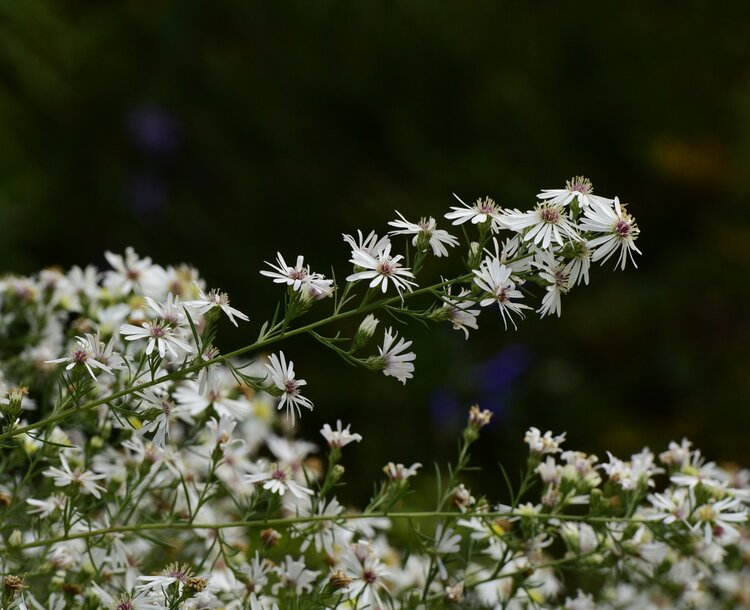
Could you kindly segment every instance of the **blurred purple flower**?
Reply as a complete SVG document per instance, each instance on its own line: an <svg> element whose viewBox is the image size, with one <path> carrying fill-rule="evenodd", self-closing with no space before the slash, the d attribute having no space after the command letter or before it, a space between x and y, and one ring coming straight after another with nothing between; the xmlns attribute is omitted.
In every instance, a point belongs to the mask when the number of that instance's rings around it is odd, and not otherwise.
<svg viewBox="0 0 750 610"><path fill-rule="evenodd" d="M439 429L452 432L463 425L466 414L466 409L462 409L459 397L456 391L444 386L436 388L432 393L428 401L430 416L435 426Z"/></svg>
<svg viewBox="0 0 750 610"><path fill-rule="evenodd" d="M175 153L180 145L182 130L179 120L174 116L156 106L143 106L131 112L126 121L127 131L134 144L144 153L156 155L169 155Z"/></svg>
<svg viewBox="0 0 750 610"><path fill-rule="evenodd" d="M465 426L468 404L477 403L483 408L491 411L497 416L491 421L490 426L498 425L512 398L517 382L529 368L533 358L531 350L523 344L514 344L505 348L489 359L477 365L471 372L472 384L468 394L471 398L467 404L455 389L445 386L437 388L431 395L429 401L429 411L432 422L439 429L452 432Z"/></svg>
<svg viewBox="0 0 750 610"><path fill-rule="evenodd" d="M474 372L475 386L477 393L477 401L482 408L491 410L496 415L491 424L497 425L501 415L507 408L510 403L518 380L528 370L533 359L533 355L530 349L522 344L513 344L500 351L496 355L477 366Z"/></svg>
<svg viewBox="0 0 750 610"><path fill-rule="evenodd" d="M129 205L138 216L151 216L163 213L167 207L167 190L165 185L162 180L154 175L145 173L135 175L131 177L127 186L127 194Z"/></svg>

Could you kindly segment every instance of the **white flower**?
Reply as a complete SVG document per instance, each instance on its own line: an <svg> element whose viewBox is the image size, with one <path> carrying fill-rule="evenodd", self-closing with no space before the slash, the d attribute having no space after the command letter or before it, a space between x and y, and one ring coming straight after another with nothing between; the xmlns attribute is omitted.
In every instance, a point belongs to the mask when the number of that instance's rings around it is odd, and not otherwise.
<svg viewBox="0 0 750 610"><path fill-rule="evenodd" d="M537 195L538 199L545 200L549 203L565 206L573 201L577 196L579 205L584 209L590 208L595 204L604 207L610 206L613 200L604 197L593 195L593 186L590 180L582 176L577 176L567 181L564 189L545 189Z"/></svg>
<svg viewBox="0 0 750 610"><path fill-rule="evenodd" d="M402 267L400 262L403 256L390 257L391 244L389 243L384 247L377 251L374 256L363 250L353 250L350 262L354 264L356 268L360 268L365 270L353 273L346 278L348 282L352 282L365 279L371 279L369 287L374 288L380 285L382 292L386 293L389 280L391 281L399 294L404 290L410 291L417 284L406 278L414 278L413 273L407 268Z"/></svg>
<svg viewBox="0 0 750 610"><path fill-rule="evenodd" d="M250 610L268 610L269 606L268 603L262 603L258 598L255 592L250 594ZM270 610L279 610L278 604L274 602L271 606Z"/></svg>
<svg viewBox="0 0 750 610"><path fill-rule="evenodd" d="M324 550L329 557L336 557L336 548L349 543L353 536L353 532L345 527L345 521L339 523L335 520L343 511L343 507L334 496L329 502L321 501L312 496L308 498L308 503L301 506L298 512L298 516L309 517L330 517L331 519L320 520L299 525L300 531L304 538L299 550L304 553L312 542L319 553Z"/></svg>
<svg viewBox="0 0 750 610"><path fill-rule="evenodd" d="M463 288L456 298L451 293L450 286L443 297L443 308L448 310L449 319L452 324L454 329L463 331L467 340L469 336L469 329L478 330L477 317L480 313L480 309L471 309L476 303L472 300L467 300L466 297L470 296L471 291Z"/></svg>
<svg viewBox="0 0 750 610"><path fill-rule="evenodd" d="M511 278L512 269L501 263L497 257L483 259L479 269L472 272L475 274L474 283L491 296L480 301L480 305L484 307L494 304L498 305L506 330L508 319L516 327L512 314L524 317L522 309L531 309L527 305L515 302L511 299L518 299L523 298L523 294L518 290Z"/></svg>
<svg viewBox="0 0 750 610"><path fill-rule="evenodd" d="M291 556L287 555L283 563L278 566L277 571L280 581L272 586L272 591L275 595L280 588L294 591L295 595L300 595L304 593L310 593L313 589L313 585L320 572L307 569L303 558L294 561Z"/></svg>
<svg viewBox="0 0 750 610"><path fill-rule="evenodd" d="M412 352L402 353L411 346L412 341L406 341L402 338L398 341L398 334L392 332L392 328L388 328L385 332L384 337L383 346L378 348L381 356L377 359L385 376L395 376L401 383L405 385L407 380L413 377L414 365L412 362L416 359L416 355Z"/></svg>
<svg viewBox="0 0 750 610"><path fill-rule="evenodd" d="M680 444L672 441L669 444L668 450L659 454L659 459L665 464L675 468L680 468L689 463L691 458L691 451L692 443L687 438L683 438Z"/></svg>
<svg viewBox="0 0 750 610"><path fill-rule="evenodd" d="M634 266L637 267L632 252L641 253L634 243L640 233L634 218L626 210L626 206L621 204L616 196L614 202L614 210L611 206L603 207L597 206L586 209L580 227L582 231L589 231L605 234L589 240L589 246L595 249L592 260L606 262L613 254L618 253L618 264L623 270L629 257Z"/></svg>
<svg viewBox="0 0 750 610"><path fill-rule="evenodd" d="M586 594L582 591L579 590L576 598L566 598L565 603L562 610L596 610L597 606L592 595L593 594Z"/></svg>
<svg viewBox="0 0 750 610"><path fill-rule="evenodd" d="M263 275L272 278L274 283L285 284L313 299L317 300L332 295L333 291L332 286L333 281L327 279L321 274L311 272L309 265L304 266L304 258L301 254L297 257L295 266L288 265L280 252L277 252L277 264L266 262L274 271L263 270L259 272Z"/></svg>
<svg viewBox="0 0 750 610"><path fill-rule="evenodd" d="M276 388L281 391L281 399L277 408L279 410L286 406L287 412L287 417L291 414L292 424L295 424L295 410L296 416L301 417L300 406L312 411L313 407L313 403L308 399L300 394L300 388L308 383L304 380L300 379L295 379L294 365L291 360L287 363L283 352L279 352L278 356L273 353L270 357L270 363L265 365L271 376L271 381Z"/></svg>
<svg viewBox="0 0 750 610"><path fill-rule="evenodd" d="M188 323L186 317L180 304L179 296L176 296L170 292L168 295L165 303L161 303L150 297L144 297L149 308L155 313L157 317L175 327L185 327ZM189 303L183 303L182 306L187 306Z"/></svg>
<svg viewBox="0 0 750 610"><path fill-rule="evenodd" d="M174 563L168 565L160 575L152 576L139 576L138 580L142 581L146 584L135 586L136 590L154 590L163 589L175 583L179 583L179 590L182 591L182 588L193 575L193 573L187 566Z"/></svg>
<svg viewBox="0 0 750 610"><path fill-rule="evenodd" d="M512 230L523 234L523 241L530 241L544 249L548 249L553 239L561 246L566 245L562 237L566 237L570 240L576 241L581 240L575 228L566 217L561 206L557 204L539 204L532 210L527 212L513 211L506 211L503 217L503 224Z"/></svg>
<svg viewBox="0 0 750 610"><path fill-rule="evenodd" d="M206 294L196 285L200 298L196 300L187 301L182 304L189 309L193 309L198 314L203 315L215 307L219 307L227 316L234 326L238 326L235 317L245 321L249 320L248 316L233 307L230 306L228 294L217 289L212 289Z"/></svg>
<svg viewBox="0 0 750 610"><path fill-rule="evenodd" d="M624 461L617 458L608 451L609 462L600 466L607 473L609 480L625 490L634 490L642 486L654 487L653 476L664 471L654 464L654 455L646 448L639 453L631 456L631 461Z"/></svg>
<svg viewBox="0 0 750 610"><path fill-rule="evenodd" d="M125 595L115 598L103 589L96 583L92 581L91 586L93 591L99 598L104 605L115 610L166 610L167 606L160 603L150 596L149 590L138 591L135 595Z"/></svg>
<svg viewBox="0 0 750 610"><path fill-rule="evenodd" d="M383 604L380 597L380 590L387 590L384 579L388 574L388 570L383 564L375 551L368 542L362 541L351 545L343 556L341 564L343 571L353 580L342 592L346 594L350 600L357 600L357 605L362 604L362 608L382 608Z"/></svg>
<svg viewBox="0 0 750 610"><path fill-rule="evenodd" d="M263 488L281 496L285 495L288 492L297 498L303 498L307 495L312 495L313 491L296 482L291 468L282 466L278 464L272 464L265 471L247 476L246 482L255 484L259 483L263 483Z"/></svg>
<svg viewBox="0 0 750 610"><path fill-rule="evenodd" d="M436 257L448 256L448 251L446 245L454 247L459 243L458 239L451 235L446 230L437 229L435 219L431 217L429 219L421 218L417 224L407 221L402 214L396 211L401 220L391 221L388 224L398 229L390 232L391 236L400 234L409 235L414 235L412 242L412 246L417 246L421 239L426 241L431 248Z"/></svg>
<svg viewBox="0 0 750 610"><path fill-rule="evenodd" d="M564 522L559 526L561 536L572 550L584 555L591 553L596 550L599 544L599 539L594 529L587 523Z"/></svg>
<svg viewBox="0 0 750 610"><path fill-rule="evenodd" d="M202 392L199 383L189 380L181 383L174 392L174 398L179 405L183 405L188 409L190 416L197 416L211 406L219 416L230 416L240 421L246 420L252 414L252 408L250 404L241 394L234 398L229 398L236 392L237 384L232 375L224 367L216 366L211 384L207 384Z"/></svg>
<svg viewBox="0 0 750 610"><path fill-rule="evenodd" d="M383 469L389 479L400 481L409 479L417 474L418 469L422 467L422 463L414 463L409 467L405 467L402 463L394 464L393 462L389 462Z"/></svg>
<svg viewBox="0 0 750 610"><path fill-rule="evenodd" d="M221 369L219 363L214 363L203 366L199 371L197 381L200 394L204 394L206 391L215 393L219 391L220 383L220 377L219 372ZM201 360L208 362L217 358L220 354L220 350L212 345L210 345L203 350L200 356Z"/></svg>
<svg viewBox="0 0 750 610"><path fill-rule="evenodd" d="M60 452L59 456L62 468L51 467L43 472L44 476L54 478L55 485L59 487L64 487L73 484L81 488L84 492L92 495L97 499L101 498L101 491L107 490L95 481L105 478L105 474L95 474L91 471L78 468L74 470L71 469L64 454Z"/></svg>
<svg viewBox="0 0 750 610"><path fill-rule="evenodd" d="M270 564L261 558L259 551L256 550L255 554L249 564L244 563L238 568L242 574L246 583L252 590L257 592L261 591L268 582L268 576L267 574L270 569Z"/></svg>
<svg viewBox="0 0 750 610"><path fill-rule="evenodd" d="M663 493L649 494L647 499L651 502L654 510L648 512L646 518L650 520L659 520L668 525L673 523L678 520L687 524L687 519L690 513L690 508L689 501L691 497L687 488L681 488L673 489L669 488Z"/></svg>
<svg viewBox="0 0 750 610"><path fill-rule="evenodd" d="M181 357L180 351L189 354L194 352L193 347L184 340L180 331L167 322L161 321L143 322L140 327L129 324L123 324L120 328L120 333L128 341L148 339L146 354L150 355L155 348L163 359L168 351L175 358Z"/></svg>
<svg viewBox="0 0 750 610"><path fill-rule="evenodd" d="M449 220L453 220L453 225L459 225L469 221L473 224L482 224L490 220L491 231L496 232L504 227L502 220L502 209L490 197L478 198L472 205L468 205L454 193L452 194L464 207L451 207L452 212L445 213L445 218Z"/></svg>
<svg viewBox="0 0 750 610"><path fill-rule="evenodd" d="M320 431L321 434L325 439L331 448L339 449L353 442L359 442L363 439L359 433L350 433L350 425L348 425L343 429L341 420L337 420L337 425L335 430L332 429L330 425L326 423Z"/></svg>
<svg viewBox="0 0 750 610"><path fill-rule="evenodd" d="M105 257L114 269L106 272L104 284L107 289L118 294L126 294L132 291L143 293L153 293L158 292L165 274L164 270L159 265L153 265L150 258L140 258L134 251L132 247L127 247L125 257L109 252L105 252Z"/></svg>
<svg viewBox="0 0 750 610"><path fill-rule="evenodd" d="M99 347L98 337L89 334L84 337L75 337L76 345L72 348L67 356L45 362L51 364L67 362L66 370L70 370L76 366L83 366L94 380L97 380L93 369L98 369L110 373L112 372L111 368L97 358Z"/></svg>
<svg viewBox="0 0 750 610"><path fill-rule="evenodd" d="M216 445L222 449L228 444L232 442L232 435L237 423L235 418L225 414L220 416L219 421L212 417L206 424ZM243 439L235 439L236 442L241 443Z"/></svg>
<svg viewBox="0 0 750 610"><path fill-rule="evenodd" d="M459 534L455 534L453 529L449 528L444 528L441 522L436 528L434 537L435 545L435 552L438 554L447 554L459 552L462 538Z"/></svg>
<svg viewBox="0 0 750 610"><path fill-rule="evenodd" d="M548 456L545 462L540 463L535 470L535 471L540 477L543 483L557 487L561 481L562 475L562 467L556 463L552 456Z"/></svg>
<svg viewBox="0 0 750 610"><path fill-rule="evenodd" d="M568 276L568 286L572 287L583 282L587 285L589 284L589 272L593 251L589 246L589 242L583 240L576 243L573 249L572 258L565 264L564 271Z"/></svg>
<svg viewBox="0 0 750 610"><path fill-rule="evenodd" d="M710 543L714 537L719 538L727 537L731 541L736 541L742 536L733 524L738 523L744 523L748 521L748 513L739 498L727 497L718 501L712 501L699 507L694 511L693 516L696 520L695 528L703 527L706 545Z"/></svg>
<svg viewBox="0 0 750 610"><path fill-rule="evenodd" d="M141 400L145 402L146 408L152 408L158 411L157 416L143 425L138 432L142 434L153 432L153 443L162 449L165 445L166 439L169 437L171 424L178 418L189 423L194 422L183 406L177 405L172 401L167 393L159 390L150 389L146 389L136 394Z"/></svg>
<svg viewBox="0 0 750 610"><path fill-rule="evenodd" d="M539 277L548 282L546 293L543 298L541 307L537 311L542 318L548 315L555 314L560 318L561 312L561 295L567 294L571 286L570 277L570 273L567 269L564 263L556 259L551 251L537 253L537 259L532 264L540 270Z"/></svg>
<svg viewBox="0 0 750 610"><path fill-rule="evenodd" d="M347 234L343 234L344 241L348 243L352 249L352 258L358 252L362 254L366 254L374 257L379 252L391 244L390 240L387 235L379 239L376 233L372 230L365 239L360 229L357 232L357 240L352 236Z"/></svg>
<svg viewBox="0 0 750 610"><path fill-rule="evenodd" d="M524 440L529 446L531 453L539 455L554 454L561 451L560 444L565 441L566 433L553 437L552 432L548 430L543 436L537 427L531 427L525 434Z"/></svg>
<svg viewBox="0 0 750 610"><path fill-rule="evenodd" d="M302 468L305 459L309 455L317 450L317 446L313 443L307 441L290 439L272 435L266 439L266 443L269 449L283 466L290 466L300 480L304 480L305 478Z"/></svg>
<svg viewBox="0 0 750 610"><path fill-rule="evenodd" d="M57 509L63 510L66 504L66 498L62 495L51 495L47 500L40 500L29 498L25 501L35 508L28 510L29 514L39 514L40 517L45 518L52 514Z"/></svg>

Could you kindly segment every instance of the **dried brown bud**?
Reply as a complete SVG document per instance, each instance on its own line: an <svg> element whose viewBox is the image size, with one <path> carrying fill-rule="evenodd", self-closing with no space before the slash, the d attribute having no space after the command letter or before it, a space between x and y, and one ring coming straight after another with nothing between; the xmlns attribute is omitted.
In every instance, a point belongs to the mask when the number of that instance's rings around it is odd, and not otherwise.
<svg viewBox="0 0 750 610"><path fill-rule="evenodd" d="M493 413L488 410L481 410L477 404L470 407L469 419L468 422L469 426L478 430L490 423Z"/></svg>
<svg viewBox="0 0 750 610"><path fill-rule="evenodd" d="M12 499L10 495L4 492L0 492L0 505L4 508L10 507Z"/></svg>
<svg viewBox="0 0 750 610"><path fill-rule="evenodd" d="M187 579L186 584L187 588L196 592L200 592L204 591L208 583L204 578L198 577L191 577Z"/></svg>
<svg viewBox="0 0 750 610"><path fill-rule="evenodd" d="M19 591L23 588L23 583L22 579L16 576L12 575L8 575L4 577L3 583L5 590L13 594Z"/></svg>
<svg viewBox="0 0 750 610"><path fill-rule="evenodd" d="M461 484L452 491L452 503L463 512L469 507L473 505L476 501L464 484Z"/></svg>
<svg viewBox="0 0 750 610"><path fill-rule="evenodd" d="M462 581L453 586L447 586L445 589L445 593L444 598L446 602L451 603L459 603L463 602L463 597L464 585Z"/></svg>
<svg viewBox="0 0 750 610"><path fill-rule="evenodd" d="M260 533L260 538L264 545L268 548L274 547L278 543L282 536L278 531L272 528L263 529Z"/></svg>
<svg viewBox="0 0 750 610"><path fill-rule="evenodd" d="M331 575L329 579L330 584L334 589L339 590L343 589L349 586L352 581L352 579L348 576L341 570L335 570Z"/></svg>
<svg viewBox="0 0 750 610"><path fill-rule="evenodd" d="M73 596L81 594L82 588L78 583L72 583L64 582L60 584L60 589L63 593L68 594Z"/></svg>

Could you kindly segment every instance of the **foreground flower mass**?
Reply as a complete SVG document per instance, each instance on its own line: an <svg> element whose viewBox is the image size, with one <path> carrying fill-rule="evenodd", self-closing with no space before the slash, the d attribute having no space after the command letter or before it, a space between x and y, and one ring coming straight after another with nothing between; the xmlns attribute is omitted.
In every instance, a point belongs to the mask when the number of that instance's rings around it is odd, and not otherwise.
<svg viewBox="0 0 750 610"><path fill-rule="evenodd" d="M358 231L343 238L341 283L312 271L302 255L287 260L280 252L260 273L279 288L278 308L232 302L226 292L208 289L197 271L187 265L163 267L129 249L122 255L106 253L111 269L47 269L32 277L5 276L0 282L0 339L21 348L0 355L0 524L1 608L50 609L331 609L429 608L554 609L750 608L750 532L747 525L750 473L713 464L685 439L657 455L646 449L625 458L567 449L565 435L532 428L525 435L529 459L520 480L496 471L492 489L473 489L465 476L473 447L493 415L477 406L470 409L455 461L439 458L443 471L435 495L413 491L432 475L431 467L394 461L371 468L377 484L366 506L346 506L336 492L346 478L346 454L367 441L367 430L352 431L344 414L326 414L315 443L294 437L294 423L313 413L317 380L302 373L310 357L275 345L301 334L353 365L406 383L418 374L419 348L409 337L408 320L439 324L467 339L480 330L483 316L499 315L507 330L534 313L561 316L564 297L595 274L592 263L636 264L638 224L619 199L594 195L590 180L576 176L563 189L544 189L526 211L504 207L487 196L450 208L445 229L433 215L414 223L398 212L388 234ZM256 341L230 353L220 351L221 333L239 326L258 332ZM465 270L446 279L435 266L448 257L461 257Z"/></svg>

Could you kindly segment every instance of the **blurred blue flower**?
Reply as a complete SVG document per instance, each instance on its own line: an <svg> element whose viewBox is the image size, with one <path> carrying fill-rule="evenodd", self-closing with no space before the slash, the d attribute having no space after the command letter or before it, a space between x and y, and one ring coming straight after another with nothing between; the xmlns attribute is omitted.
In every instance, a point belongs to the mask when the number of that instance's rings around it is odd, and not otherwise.
<svg viewBox="0 0 750 610"><path fill-rule="evenodd" d="M155 155L170 155L176 152L180 145L182 132L181 124L177 118L157 106L150 105L141 107L131 112L127 119L127 131L134 144L144 153Z"/></svg>
<svg viewBox="0 0 750 610"><path fill-rule="evenodd" d="M464 420L466 416L466 409L462 407L458 393L450 387L444 386L435 389L431 394L428 403L430 416L434 426L442 431L452 432L459 428L464 424Z"/></svg>
<svg viewBox="0 0 750 610"><path fill-rule="evenodd" d="M474 371L474 387L476 391L476 402L484 409L488 409L495 413L492 423L496 425L510 404L518 381L529 368L533 359L533 354L528 346L521 344L514 344L505 348L489 359L477 366Z"/></svg>
<svg viewBox="0 0 750 610"><path fill-rule="evenodd" d="M131 177L127 186L127 196L129 205L137 215L142 217L158 215L164 212L167 207L167 190L165 184L158 176L147 173L142 173Z"/></svg>
<svg viewBox="0 0 750 610"><path fill-rule="evenodd" d="M477 403L484 409L492 411L495 415L490 425L497 425L510 404L518 381L529 368L533 359L533 354L528 346L521 344L514 344L505 348L489 359L475 366L470 373L472 384L469 393L469 401L465 402L459 392L448 386L437 387L429 399L429 413L434 426L440 430L452 432L463 427L466 421L468 404Z"/></svg>

